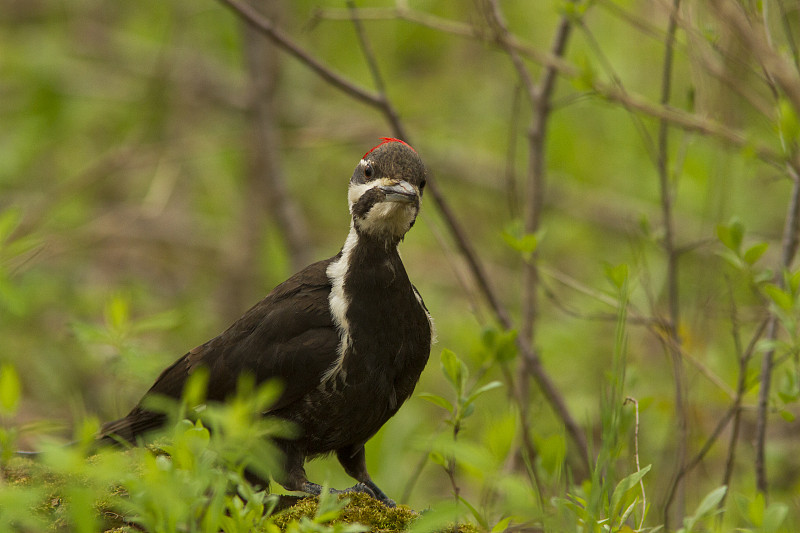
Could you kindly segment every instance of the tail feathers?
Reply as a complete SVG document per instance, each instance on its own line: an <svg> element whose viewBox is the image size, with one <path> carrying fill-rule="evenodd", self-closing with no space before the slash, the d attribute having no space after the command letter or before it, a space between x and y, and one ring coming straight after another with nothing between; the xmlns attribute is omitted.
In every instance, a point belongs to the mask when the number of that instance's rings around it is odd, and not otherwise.
<svg viewBox="0 0 800 533"><path fill-rule="evenodd" d="M104 424L101 429L100 438L104 443L111 444L120 444L123 440L135 445L137 442L137 438L152 430L159 428L165 423L165 416L159 413L155 413L136 408L124 418Z"/></svg>
<svg viewBox="0 0 800 533"><path fill-rule="evenodd" d="M137 408L130 412L126 417L104 424L97 438L99 446L120 445L126 442L137 445L137 438L152 430L161 427L165 421L165 415ZM42 451L17 450L13 453L17 456L35 459L41 455ZM65 444L64 446L71 446L77 444L77 441Z"/></svg>
<svg viewBox="0 0 800 533"><path fill-rule="evenodd" d="M148 432L163 426L167 418L161 413L154 413L137 407L124 418L105 423L100 430L100 439L108 444L119 444L126 441L132 444L136 444L136 439Z"/></svg>

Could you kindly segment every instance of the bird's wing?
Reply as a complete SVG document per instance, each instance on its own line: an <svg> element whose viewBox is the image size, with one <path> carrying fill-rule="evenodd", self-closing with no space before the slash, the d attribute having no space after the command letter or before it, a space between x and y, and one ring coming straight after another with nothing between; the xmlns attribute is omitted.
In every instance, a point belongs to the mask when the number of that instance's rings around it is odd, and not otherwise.
<svg viewBox="0 0 800 533"><path fill-rule="evenodd" d="M339 341L339 334L331 318L328 301L331 288L326 270L332 258L311 265L277 287L220 335L190 351L162 372L146 395L162 395L179 398L190 374L199 367L206 367L209 372L207 399L221 401L235 393L240 374L251 373L258 383L274 378L281 381L283 392L273 410L278 409L298 399L319 385L322 375L336 360ZM163 416L157 419L155 414L137 406L126 418L107 424L103 429L103 434L115 433L129 440L127 433L133 436L163 424Z"/></svg>

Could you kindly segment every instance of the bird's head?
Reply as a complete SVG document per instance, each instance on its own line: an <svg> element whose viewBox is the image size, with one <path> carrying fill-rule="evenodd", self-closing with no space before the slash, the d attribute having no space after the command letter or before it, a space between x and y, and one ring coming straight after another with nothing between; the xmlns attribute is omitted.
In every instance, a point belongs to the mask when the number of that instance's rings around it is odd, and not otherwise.
<svg viewBox="0 0 800 533"><path fill-rule="evenodd" d="M357 166L350 181L348 197L354 226L358 232L388 241L398 242L413 225L420 208L420 203L427 176L427 171L418 154L410 145L398 139L390 138L382 138L382 142L366 153Z"/></svg>

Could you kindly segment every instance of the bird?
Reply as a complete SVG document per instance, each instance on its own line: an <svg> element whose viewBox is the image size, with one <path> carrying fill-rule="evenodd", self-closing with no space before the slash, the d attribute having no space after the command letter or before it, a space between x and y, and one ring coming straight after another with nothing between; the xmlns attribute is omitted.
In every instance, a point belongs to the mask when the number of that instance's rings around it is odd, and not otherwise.
<svg viewBox="0 0 800 533"><path fill-rule="evenodd" d="M282 394L264 414L286 420L296 427L295 437L275 440L283 456L282 472L274 477L285 489L319 496L323 486L308 480L304 467L306 460L334 453L346 473L358 482L347 491L366 492L388 506L396 505L373 481L366 468L365 445L412 394L429 357L434 335L433 320L418 290L410 281L397 248L418 217L428 172L416 150L403 140L385 136L359 160L350 180L347 195L351 219L350 228L341 250L334 257L313 263L277 286L221 334L189 351L161 373L147 393L125 417L101 426L101 439L135 443L146 433L163 426L167 418L142 406L145 399L155 395L180 398L189 376L202 366L208 373L206 400L223 401L234 394L240 374L251 374L257 383L277 379L283 384Z"/></svg>

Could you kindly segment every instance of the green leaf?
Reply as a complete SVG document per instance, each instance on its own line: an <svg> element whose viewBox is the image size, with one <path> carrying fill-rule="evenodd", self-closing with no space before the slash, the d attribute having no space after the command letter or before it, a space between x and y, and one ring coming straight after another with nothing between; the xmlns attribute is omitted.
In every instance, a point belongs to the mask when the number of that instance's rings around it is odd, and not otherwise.
<svg viewBox="0 0 800 533"><path fill-rule="evenodd" d="M611 516L618 516L622 509L622 505L625 503L623 499L627 492L638 484L641 479L647 474L651 468L651 464L638 471L631 474L622 479L616 486L612 494L611 501Z"/></svg>
<svg viewBox="0 0 800 533"><path fill-rule="evenodd" d="M440 359L442 369L446 377L454 387L459 397L463 395L464 388L468 375L468 370L465 364L457 356L454 352L448 349L443 349Z"/></svg>
<svg viewBox="0 0 800 533"><path fill-rule="evenodd" d="M758 261L766 251L769 247L769 243L765 242L761 242L750 247L744 252L743 257L744 260L747 264L752 265Z"/></svg>
<svg viewBox="0 0 800 533"><path fill-rule="evenodd" d="M622 514L617 522L621 527L618 531L622 533L626 533L629 531L633 533L633 531L630 527L625 524L630 516L633 512L636 505L639 503L638 496L633 499L633 500L626 510Z"/></svg>
<svg viewBox="0 0 800 533"><path fill-rule="evenodd" d="M793 299L791 295L774 283L767 283L761 286L761 290L765 295L768 298L779 308L785 311L791 311L793 307Z"/></svg>
<svg viewBox="0 0 800 533"><path fill-rule="evenodd" d="M483 433L482 439L483 445L492 455L498 463L505 460L510 452L518 431L518 415L512 410L506 410L505 412L501 412L492 417Z"/></svg>
<svg viewBox="0 0 800 533"><path fill-rule="evenodd" d="M800 269L787 276L790 289L793 294L797 294L800 290Z"/></svg>
<svg viewBox="0 0 800 533"><path fill-rule="evenodd" d="M567 449L565 436L558 433L554 433L544 438L536 438L536 444L540 452L541 463L543 468L550 474L556 473L563 467Z"/></svg>
<svg viewBox="0 0 800 533"><path fill-rule="evenodd" d="M705 496L705 497L698 506L694 516L695 520L705 517L716 511L718 505L724 497L727 491L727 486L723 485L715 489Z"/></svg>
<svg viewBox="0 0 800 533"><path fill-rule="evenodd" d="M780 98L778 102L778 124L779 130L783 139L789 142L794 142L800 134L800 122L792 104L786 98Z"/></svg>
<svg viewBox="0 0 800 533"><path fill-rule="evenodd" d="M717 236L724 246L740 256L740 254L744 233L744 226L738 218L733 218L728 225L719 225L717 228Z"/></svg>
<svg viewBox="0 0 800 533"><path fill-rule="evenodd" d="M16 370L11 364L3 364L0 368L0 410L3 414L12 415L16 413L21 395L21 384Z"/></svg>
<svg viewBox="0 0 800 533"><path fill-rule="evenodd" d="M581 54L577 59L577 63L580 70L579 75L571 80L574 87L580 91L586 91L594 89L597 78L597 73L593 64L587 55Z"/></svg>
<svg viewBox="0 0 800 533"><path fill-rule="evenodd" d="M435 394L429 393L421 393L417 396L428 401L442 408L451 413L452 413L454 409L452 404L448 400L441 396Z"/></svg>
<svg viewBox="0 0 800 533"><path fill-rule="evenodd" d="M506 517L495 524L490 531L490 533L501 533L507 529L513 517Z"/></svg>
<svg viewBox="0 0 800 533"><path fill-rule="evenodd" d="M517 355L518 351L516 346L517 330L509 330L501 331L493 327L486 327L481 334L481 343L489 357L495 361L502 363L513 360Z"/></svg>
<svg viewBox="0 0 800 533"><path fill-rule="evenodd" d="M800 396L800 382L798 382L798 375L793 369L788 369L781 377L778 388L778 394L781 400L785 403L790 403L796 401Z"/></svg>
<svg viewBox="0 0 800 533"><path fill-rule="evenodd" d="M778 531L785 520L789 509L787 505L779 502L776 502L769 505L764 514L763 521L761 525L761 531L765 532L765 533Z"/></svg>
<svg viewBox="0 0 800 533"><path fill-rule="evenodd" d="M442 453L438 451L432 451L428 454L431 461L445 468L449 467L446 459Z"/></svg>
<svg viewBox="0 0 800 533"><path fill-rule="evenodd" d="M468 502L463 496L459 496L458 499L462 503L469 509L473 516L483 529L486 530L488 529L488 523L486 519L478 510L478 509Z"/></svg>
<svg viewBox="0 0 800 533"><path fill-rule="evenodd" d="M129 301L121 295L117 294L106 305L105 313L106 321L109 327L114 330L120 330L128 324L129 320Z"/></svg>
<svg viewBox="0 0 800 533"><path fill-rule="evenodd" d="M747 501L747 517L756 526L763 524L765 512L766 512L766 505L763 493L758 492L752 500Z"/></svg>
<svg viewBox="0 0 800 533"><path fill-rule="evenodd" d="M503 239L510 247L518 252L527 260L529 260L538 247L544 235L544 231L540 230L534 233L527 233L524 228L522 221L516 220L511 223L503 230L502 235Z"/></svg>
<svg viewBox="0 0 800 533"><path fill-rule="evenodd" d="M608 264L605 268L605 272L606 276L615 288L622 290L626 283L629 275L628 265L623 263L613 267Z"/></svg>
<svg viewBox="0 0 800 533"><path fill-rule="evenodd" d="M478 397L486 392L504 386L500 381L493 381L476 389L471 392L465 401L464 404L465 407L473 403Z"/></svg>

